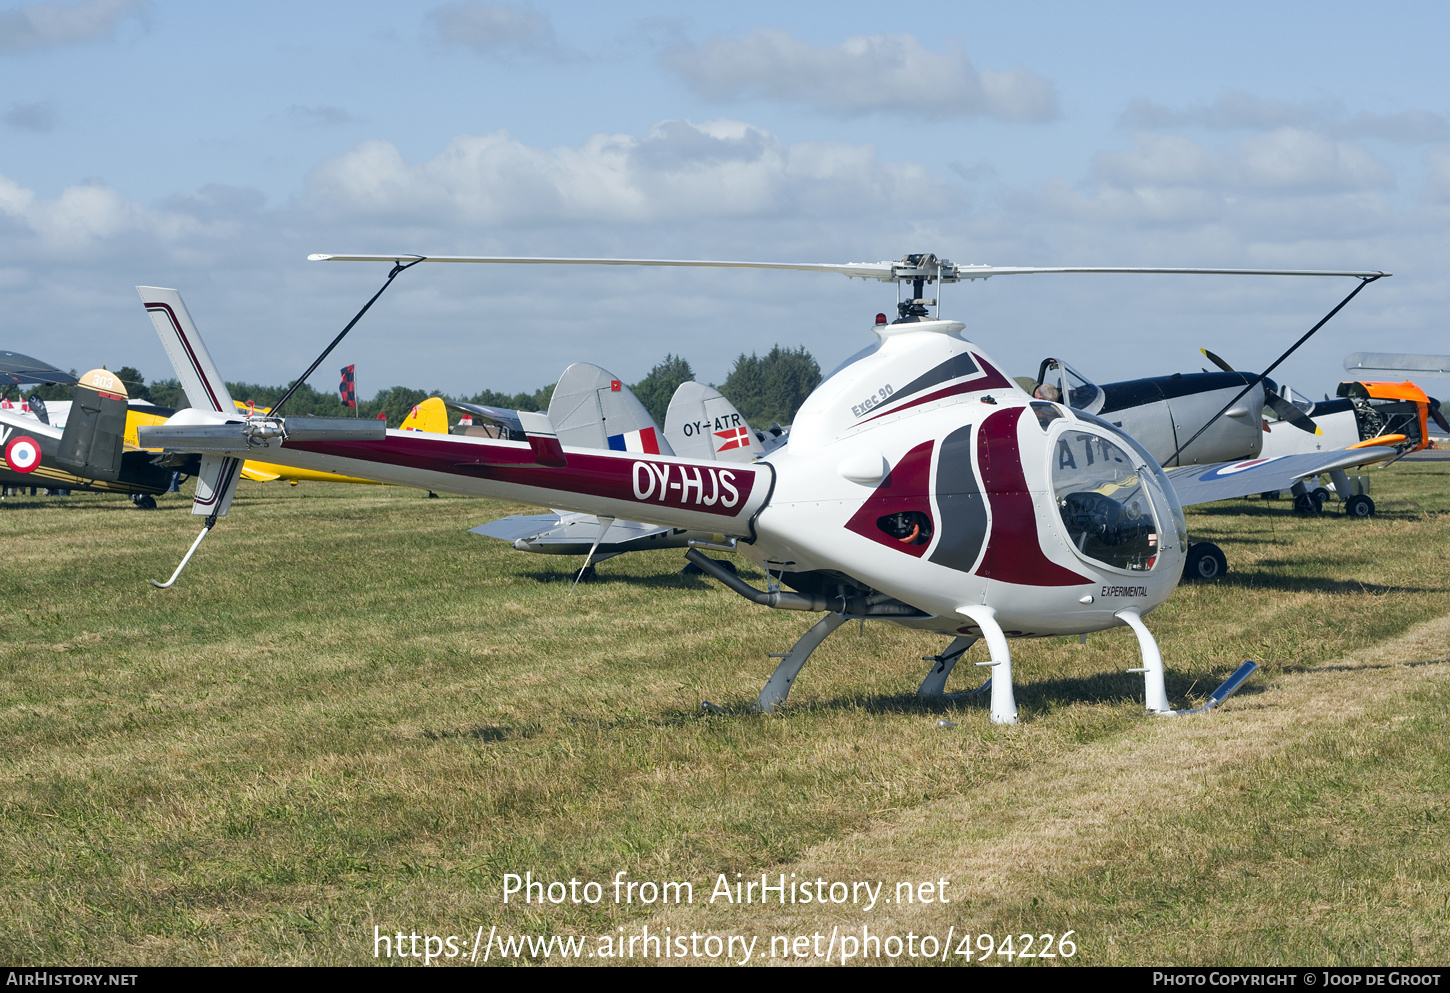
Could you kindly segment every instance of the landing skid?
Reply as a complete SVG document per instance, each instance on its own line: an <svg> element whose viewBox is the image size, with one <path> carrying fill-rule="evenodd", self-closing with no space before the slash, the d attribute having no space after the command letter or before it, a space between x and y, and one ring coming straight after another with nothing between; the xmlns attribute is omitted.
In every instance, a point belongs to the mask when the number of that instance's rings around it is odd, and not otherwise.
<svg viewBox="0 0 1450 993"><path fill-rule="evenodd" d="M981 686L976 689L949 694L945 692L945 684L956 664L964 653L980 639L974 636L958 636L941 654L923 657L923 661L932 661L933 665L917 690L918 699L934 701L950 701L968 699L978 696L991 688L992 682L990 678Z"/></svg>
<svg viewBox="0 0 1450 993"><path fill-rule="evenodd" d="M947 695L944 685L958 661L980 638L976 636L957 636L941 654L923 658L934 663L916 692L919 699L937 701L968 699L989 691L991 695L991 721L1000 724L1017 724L1017 711L1011 678L1011 662L1007 642L992 608L973 604L960 610L980 627L990 650L990 661L975 663L1000 670L975 690ZM1161 716L1188 716L1210 712L1240 688L1257 667L1257 662L1246 661L1196 709L1174 711L1168 703L1162 658L1155 640L1135 609L1123 609L1114 616L1131 628L1139 641L1143 666L1128 671L1144 674L1146 710ZM793 685L808 659L827 637L851 617L843 613L828 613L813 625L786 653L771 656L781 660L758 696L754 709L769 714L785 703ZM709 712L720 712L718 707L708 703L701 705Z"/></svg>
<svg viewBox="0 0 1450 993"><path fill-rule="evenodd" d="M1123 609L1114 615L1133 630L1139 641L1143 663L1142 667L1127 671L1144 674L1145 683L1145 702L1148 712L1163 716L1188 716L1206 713L1215 708L1240 688L1246 680L1259 666L1255 661L1247 660L1222 684L1210 696L1203 706L1188 710L1174 711L1168 703L1161 655L1155 640L1135 609Z"/></svg>
<svg viewBox="0 0 1450 993"><path fill-rule="evenodd" d="M785 703L791 688L800 671L810 656L829 635L848 619L847 614L831 613L826 615L806 632L786 654L778 656L781 660L759 695L754 709L768 714Z"/></svg>

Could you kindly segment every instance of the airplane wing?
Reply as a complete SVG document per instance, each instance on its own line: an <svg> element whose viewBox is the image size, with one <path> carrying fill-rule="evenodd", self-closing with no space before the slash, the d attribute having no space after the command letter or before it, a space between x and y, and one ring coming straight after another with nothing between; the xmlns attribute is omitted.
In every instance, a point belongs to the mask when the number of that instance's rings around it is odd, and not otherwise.
<svg viewBox="0 0 1450 993"><path fill-rule="evenodd" d="M607 532L600 538L600 520L596 516L580 514L542 514L505 517L469 530L474 533L496 538L530 551L561 554L586 554L598 538L598 552L613 553L647 547L671 547L662 540L677 529L620 519L612 522Z"/></svg>
<svg viewBox="0 0 1450 993"><path fill-rule="evenodd" d="M1246 496L1273 490L1287 489L1301 479L1338 469L1367 465L1394 457L1398 453L1394 447L1375 446L1362 448L1281 456L1207 465L1187 466L1166 471L1182 505L1186 506Z"/></svg>

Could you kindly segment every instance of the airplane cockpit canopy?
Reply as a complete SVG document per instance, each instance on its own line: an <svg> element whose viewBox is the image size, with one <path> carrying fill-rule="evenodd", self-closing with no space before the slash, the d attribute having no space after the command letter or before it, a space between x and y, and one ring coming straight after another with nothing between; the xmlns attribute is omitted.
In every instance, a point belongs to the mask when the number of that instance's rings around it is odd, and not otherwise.
<svg viewBox="0 0 1450 993"><path fill-rule="evenodd" d="M1040 399L1063 403L1072 408L1095 414L1104 406L1105 394L1103 390L1064 361L1048 357L1041 362L1034 395Z"/></svg>

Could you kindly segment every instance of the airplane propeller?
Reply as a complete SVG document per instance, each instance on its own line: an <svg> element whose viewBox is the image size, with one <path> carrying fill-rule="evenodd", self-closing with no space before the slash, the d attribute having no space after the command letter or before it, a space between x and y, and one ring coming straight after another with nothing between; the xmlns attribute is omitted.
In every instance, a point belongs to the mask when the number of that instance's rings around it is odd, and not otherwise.
<svg viewBox="0 0 1450 993"><path fill-rule="evenodd" d="M1450 434L1450 423L1441 410L1440 401L1434 398L1430 398L1429 415L1440 428Z"/></svg>
<svg viewBox="0 0 1450 993"><path fill-rule="evenodd" d="M1279 394L1276 383L1265 376L1258 376L1265 386L1265 404L1274 411L1277 417L1308 433L1315 434L1323 434L1321 430L1312 419L1292 403ZM1238 372L1230 364L1208 349L1200 349L1204 356L1225 372Z"/></svg>

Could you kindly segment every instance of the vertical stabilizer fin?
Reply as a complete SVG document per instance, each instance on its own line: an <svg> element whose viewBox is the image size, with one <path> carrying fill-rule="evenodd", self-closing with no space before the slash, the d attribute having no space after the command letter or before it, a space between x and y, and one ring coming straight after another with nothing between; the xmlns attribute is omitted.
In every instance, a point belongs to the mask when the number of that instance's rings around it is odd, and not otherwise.
<svg viewBox="0 0 1450 993"><path fill-rule="evenodd" d="M168 288L137 286L138 291L192 407L219 412L233 417L236 413L236 407L201 338L177 290Z"/></svg>
<svg viewBox="0 0 1450 993"><path fill-rule="evenodd" d="M65 470L85 477L111 481L118 481L128 414L127 392L123 383L106 370L98 369L87 373L76 383L72 403L56 457L57 464Z"/></svg>
<svg viewBox="0 0 1450 993"><path fill-rule="evenodd" d="M672 456L676 454L648 411L628 387L610 372L590 363L579 362L568 367L558 382L550 402L548 414L561 444L569 446Z"/></svg>
<svg viewBox="0 0 1450 993"><path fill-rule="evenodd" d="M713 388L691 380L679 385L671 400L665 419L665 436L677 455L684 457L722 461L751 462L764 453L764 448L745 419L730 401Z"/></svg>
<svg viewBox="0 0 1450 993"><path fill-rule="evenodd" d="M400 426L401 430L443 434L449 434L449 418L447 406L440 397L430 397L412 408Z"/></svg>

